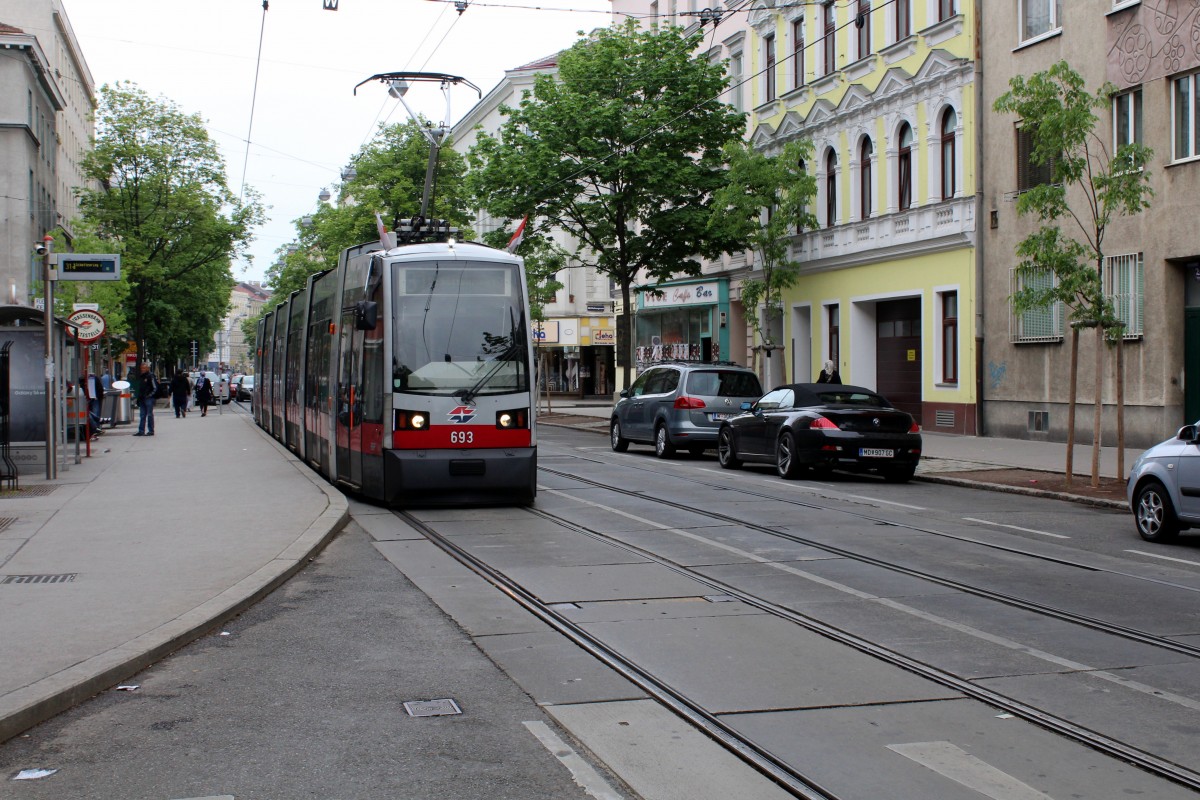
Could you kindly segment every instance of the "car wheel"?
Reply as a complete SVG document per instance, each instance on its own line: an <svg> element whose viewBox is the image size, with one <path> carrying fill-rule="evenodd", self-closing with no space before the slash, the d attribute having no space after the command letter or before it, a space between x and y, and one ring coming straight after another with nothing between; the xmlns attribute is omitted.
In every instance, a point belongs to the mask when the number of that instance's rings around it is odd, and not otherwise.
<svg viewBox="0 0 1200 800"><path fill-rule="evenodd" d="M659 424L655 431L655 453L658 458L669 458L675 455L675 447L670 441L665 425Z"/></svg>
<svg viewBox="0 0 1200 800"><path fill-rule="evenodd" d="M908 482L914 477L916 469L915 465L888 468L881 473L885 481L891 483L904 483Z"/></svg>
<svg viewBox="0 0 1200 800"><path fill-rule="evenodd" d="M732 431L728 428L724 428L720 430L718 437L717 451L718 460L721 466L726 469L738 469L741 465L741 461L737 458L733 440Z"/></svg>
<svg viewBox="0 0 1200 800"><path fill-rule="evenodd" d="M797 455L794 435L789 431L784 431L777 441L776 452L776 472L782 478L790 480L797 478L800 474L801 468Z"/></svg>
<svg viewBox="0 0 1200 800"><path fill-rule="evenodd" d="M612 450L616 452L623 452L627 451L630 443L628 439L624 438L621 433L621 429L619 420L615 419L611 421L610 430L610 439Z"/></svg>
<svg viewBox="0 0 1200 800"><path fill-rule="evenodd" d="M1159 481L1149 481L1138 490L1134 504L1135 524L1142 539L1151 542L1163 542L1173 540L1179 531L1180 527L1165 487Z"/></svg>

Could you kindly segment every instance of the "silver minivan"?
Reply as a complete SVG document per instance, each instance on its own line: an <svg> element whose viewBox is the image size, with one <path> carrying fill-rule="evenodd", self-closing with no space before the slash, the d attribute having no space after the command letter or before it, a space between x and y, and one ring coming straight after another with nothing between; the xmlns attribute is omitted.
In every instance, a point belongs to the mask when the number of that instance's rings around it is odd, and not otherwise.
<svg viewBox="0 0 1200 800"><path fill-rule="evenodd" d="M678 449L685 449L693 455L699 455L706 449L715 447L721 422L738 414L742 403L759 399L763 393L758 377L752 370L730 362L670 362L651 365L644 370L628 389L622 390L610 416L610 438L613 451L625 452L631 442L653 444L657 457L671 457Z"/></svg>

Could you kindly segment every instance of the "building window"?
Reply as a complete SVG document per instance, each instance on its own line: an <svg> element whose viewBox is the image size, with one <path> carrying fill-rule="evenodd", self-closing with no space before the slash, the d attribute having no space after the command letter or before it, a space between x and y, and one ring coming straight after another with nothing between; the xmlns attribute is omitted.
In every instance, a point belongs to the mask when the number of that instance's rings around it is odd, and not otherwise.
<svg viewBox="0 0 1200 800"><path fill-rule="evenodd" d="M1126 340L1140 338L1143 334L1143 292L1144 286L1143 263L1143 253L1106 256L1103 273L1103 290L1106 298L1112 302L1117 318L1125 324L1123 336Z"/></svg>
<svg viewBox="0 0 1200 800"><path fill-rule="evenodd" d="M835 37L836 33L835 4L831 2L825 2L822 7L823 21L823 62L824 74L828 75L834 72L836 68L836 48Z"/></svg>
<svg viewBox="0 0 1200 800"><path fill-rule="evenodd" d="M863 220L869 219L872 213L872 166L873 146L870 138L864 137L860 147L860 159L860 213Z"/></svg>
<svg viewBox="0 0 1200 800"><path fill-rule="evenodd" d="M910 209L912 204L912 150L913 136L911 126L907 123L903 123L900 130L897 160L898 175L898 208L902 211Z"/></svg>
<svg viewBox="0 0 1200 800"><path fill-rule="evenodd" d="M1197 111L1197 97L1200 92L1200 72L1174 79L1174 89L1172 95L1172 118L1174 150L1172 159L1179 160L1200 156L1200 115Z"/></svg>
<svg viewBox="0 0 1200 800"><path fill-rule="evenodd" d="M802 16L792 22L793 62L793 88L799 88L805 84L805 63L804 52L805 48L804 29L804 20Z"/></svg>
<svg viewBox="0 0 1200 800"><path fill-rule="evenodd" d="M775 40L775 35L768 35L763 37L763 41L765 60L765 98L767 102L774 100L776 95L775 73L776 69Z"/></svg>
<svg viewBox="0 0 1200 800"><path fill-rule="evenodd" d="M1119 148L1123 145L1143 142L1142 119L1142 92L1140 88L1116 95L1113 99L1114 129L1114 149Z"/></svg>
<svg viewBox="0 0 1200 800"><path fill-rule="evenodd" d="M829 346L828 359L834 362L835 369L839 369L840 363L840 315L839 306L835 304L827 306L828 328L828 340Z"/></svg>
<svg viewBox="0 0 1200 800"><path fill-rule="evenodd" d="M945 292L940 295L941 299L942 359L942 383L958 384L959 353L958 334L958 313L957 292Z"/></svg>
<svg viewBox="0 0 1200 800"><path fill-rule="evenodd" d="M947 109L943 115L941 130L941 155L942 199L947 200L952 199L956 193L956 156L955 141L957 122L956 114L953 109Z"/></svg>
<svg viewBox="0 0 1200 800"><path fill-rule="evenodd" d="M825 178L826 194L826 227L833 227L836 223L837 193L836 189L837 185L837 156L831 149L826 158L826 174Z"/></svg>
<svg viewBox="0 0 1200 800"><path fill-rule="evenodd" d="M857 14L855 19L857 47L857 56L860 60L871 54L871 42L870 38L871 24L871 5L870 0L859 0Z"/></svg>
<svg viewBox="0 0 1200 800"><path fill-rule="evenodd" d="M1028 41L1061 29L1061 0L1019 0L1021 42Z"/></svg>
<svg viewBox="0 0 1200 800"><path fill-rule="evenodd" d="M944 21L956 15L955 0L938 0L938 21Z"/></svg>
<svg viewBox="0 0 1200 800"><path fill-rule="evenodd" d="M744 111L742 87L743 79L743 55L740 51L731 55L729 68L730 100L732 106L735 110L740 112Z"/></svg>
<svg viewBox="0 0 1200 800"><path fill-rule="evenodd" d="M1033 309L1018 314L1014 306L1010 322L1010 340L1015 343L1060 342L1064 335L1064 304L1060 301L1056 301L1045 307ZM1050 289L1057 281L1050 270L1020 272L1017 268L1012 268L1010 278L1011 294L1015 294L1023 288Z"/></svg>
<svg viewBox="0 0 1200 800"><path fill-rule="evenodd" d="M1034 163L1033 128L1024 124L1016 129L1017 139L1017 188L1020 193L1040 185L1053 183L1054 159L1041 163Z"/></svg>
<svg viewBox="0 0 1200 800"><path fill-rule="evenodd" d="M901 41L909 37L912 33L911 24L911 0L894 0L895 4L895 38L897 42Z"/></svg>

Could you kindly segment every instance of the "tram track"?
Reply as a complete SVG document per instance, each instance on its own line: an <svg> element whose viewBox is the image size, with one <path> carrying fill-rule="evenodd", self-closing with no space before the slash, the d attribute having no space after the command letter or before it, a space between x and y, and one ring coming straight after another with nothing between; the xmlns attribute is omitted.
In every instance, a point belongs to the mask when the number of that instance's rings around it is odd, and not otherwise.
<svg viewBox="0 0 1200 800"><path fill-rule="evenodd" d="M655 700L708 736L800 800L844 800L840 796L819 785L772 752L741 734L678 689L667 684L557 611L518 583L438 532L431 526L406 511L393 511L396 515L457 561L498 589L540 620L638 687Z"/></svg>
<svg viewBox="0 0 1200 800"><path fill-rule="evenodd" d="M1085 627L1096 631L1200 659L1200 646L1190 644L1012 595L964 583L951 578L888 561L824 542L717 512L697 510L694 506L675 502L667 498L654 498L658 504L729 524L736 525L787 541L820 550L836 556L867 564L1009 606ZM1090 572L1101 572L1135 580L1140 580L1187 592L1200 591L1195 587L1110 569L993 542L986 542L970 537L834 506L802 501L739 488L740 493L774 502L844 515L876 525L891 526L925 534L952 539L990 549ZM541 471L622 495L644 499L644 493L615 486L542 465ZM701 485L723 490L729 487L700 481Z"/></svg>
<svg viewBox="0 0 1200 800"><path fill-rule="evenodd" d="M1200 792L1200 773L1012 697L984 687L782 605L770 601L633 544L545 510L528 507L522 511L570 531L623 550L711 588L715 595L725 595L761 612L783 620L1040 727L1180 785ZM690 698L587 631L503 573L408 512L398 511L397 515L456 560L519 603L525 609L646 692L655 699L800 799L838 797L814 782L766 748L743 735ZM711 512L698 512L693 508L664 501L668 505L771 534L771 530ZM1120 636L1126 633L1117 626L1110 632ZM986 589L975 593L987 597Z"/></svg>

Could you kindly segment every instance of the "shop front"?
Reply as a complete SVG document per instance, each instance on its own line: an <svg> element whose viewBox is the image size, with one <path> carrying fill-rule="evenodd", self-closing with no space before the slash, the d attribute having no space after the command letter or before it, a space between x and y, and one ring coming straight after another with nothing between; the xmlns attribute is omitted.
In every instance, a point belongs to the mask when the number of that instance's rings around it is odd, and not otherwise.
<svg viewBox="0 0 1200 800"><path fill-rule="evenodd" d="M552 318L534 324L535 357L539 366L540 390L571 397L611 397L614 391L615 372L614 367L616 337L612 316L596 316L592 317Z"/></svg>
<svg viewBox="0 0 1200 800"><path fill-rule="evenodd" d="M727 321L729 317L729 287L727 279L660 285L654 289L639 292L635 328L635 359L638 372L651 363L665 360L712 361L728 359L729 337Z"/></svg>

